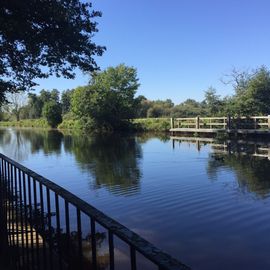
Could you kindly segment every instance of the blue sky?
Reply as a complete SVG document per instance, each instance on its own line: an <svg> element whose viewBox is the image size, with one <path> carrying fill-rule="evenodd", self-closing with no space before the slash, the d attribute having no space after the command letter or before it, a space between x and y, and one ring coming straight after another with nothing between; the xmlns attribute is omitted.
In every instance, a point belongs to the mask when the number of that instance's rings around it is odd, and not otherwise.
<svg viewBox="0 0 270 270"><path fill-rule="evenodd" d="M155 0L93 0L94 9L104 12L102 18L98 18L99 30L94 39L99 45L105 45L107 49L103 56L96 59L98 64L102 69L122 63L136 67L141 85L138 92L150 99L162 99L171 98L176 104L188 98L193 98L199 100L203 99L204 92L210 86L215 87L221 96L232 94L232 88L223 84L219 81L224 75L229 74L233 67L238 69L255 68L261 65L270 66L270 18L269 14L270 6L270 0L169 0L165 1ZM40 82L40 88L50 89L55 88L62 90L86 84L89 76L81 74L78 70L76 80L68 80L52 78Z"/></svg>

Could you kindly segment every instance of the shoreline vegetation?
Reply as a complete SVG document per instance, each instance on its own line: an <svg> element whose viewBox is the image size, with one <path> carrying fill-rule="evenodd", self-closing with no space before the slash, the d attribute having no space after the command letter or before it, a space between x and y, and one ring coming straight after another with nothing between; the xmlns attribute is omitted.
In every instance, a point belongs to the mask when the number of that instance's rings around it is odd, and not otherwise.
<svg viewBox="0 0 270 270"><path fill-rule="evenodd" d="M168 132L170 128L170 118L141 118L137 119L133 119L129 128L130 131L140 132L141 131L151 131ZM39 119L26 119L18 121L0 121L0 127L6 127L27 128L41 128L50 129L50 126L45 118L41 118ZM57 126L57 129L78 130L85 130L79 120L63 120L63 122Z"/></svg>
<svg viewBox="0 0 270 270"><path fill-rule="evenodd" d="M1 107L0 114L1 126L49 128L80 130L93 133L133 132L154 131L168 132L170 128L170 118L206 117L217 117L227 115L234 117L257 115L257 116L270 115L270 70L262 66L251 72L238 72L234 70L231 75L231 83L235 94L223 98L217 94L217 90L211 87L205 91L204 101L197 101L190 98L179 104L174 104L171 99L161 100L149 100L143 96L136 96L137 89L140 86L136 68L121 64L92 74L91 79L87 85L64 91L60 94L57 89L49 90L42 90L37 94L28 92L28 97L19 93L12 94L9 98L9 102Z"/></svg>

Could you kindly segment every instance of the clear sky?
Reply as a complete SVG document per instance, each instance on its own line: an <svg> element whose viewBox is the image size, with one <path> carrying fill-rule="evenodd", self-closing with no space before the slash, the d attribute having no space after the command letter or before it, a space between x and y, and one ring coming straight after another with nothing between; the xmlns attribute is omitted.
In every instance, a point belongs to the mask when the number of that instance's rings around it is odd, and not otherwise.
<svg viewBox="0 0 270 270"><path fill-rule="evenodd" d="M263 65L270 67L270 0L168 0L164 1L156 0L94 0L93 5L96 10L102 11L103 17L98 19L99 30L94 39L97 44L106 46L107 50L102 57L96 59L101 69L123 63L137 68L141 85L138 92L150 99L162 99L171 98L176 104L188 98L193 98L199 100L203 99L204 92L210 86L215 87L220 95L224 96L232 93L230 86L226 86L219 81L224 75L229 74L233 67L240 69L253 68ZM51 78L45 81L40 81L40 88L50 89L55 88L62 90L86 84L89 77L78 72L75 80L67 80Z"/></svg>

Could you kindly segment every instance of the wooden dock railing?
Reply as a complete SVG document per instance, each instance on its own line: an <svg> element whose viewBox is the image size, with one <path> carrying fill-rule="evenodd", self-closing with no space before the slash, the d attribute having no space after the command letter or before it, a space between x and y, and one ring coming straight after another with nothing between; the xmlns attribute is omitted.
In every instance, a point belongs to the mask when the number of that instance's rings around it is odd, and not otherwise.
<svg viewBox="0 0 270 270"><path fill-rule="evenodd" d="M231 116L223 117L200 117L198 116L194 118L171 118L171 131L190 131L194 132L198 131L205 132L230 131L245 130L255 130L270 131L270 115L266 116L261 116L239 117L229 117Z"/></svg>

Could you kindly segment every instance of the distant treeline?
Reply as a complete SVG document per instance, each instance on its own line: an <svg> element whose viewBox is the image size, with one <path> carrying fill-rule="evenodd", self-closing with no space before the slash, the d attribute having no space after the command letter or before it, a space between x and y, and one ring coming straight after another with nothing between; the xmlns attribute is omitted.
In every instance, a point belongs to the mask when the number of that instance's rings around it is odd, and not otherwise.
<svg viewBox="0 0 270 270"><path fill-rule="evenodd" d="M270 114L270 71L264 66L258 68L250 72L233 70L227 81L234 88L234 94L230 96L222 97L216 93L219 91L212 87L205 91L204 100L200 102L193 99L189 99L179 104L174 104L171 99L163 100L150 100L143 96L135 96L139 85L139 81L136 69L122 64L115 67L110 67L104 71L93 74L88 85L69 90L63 91L60 96L59 90L53 89L52 91L42 90L39 94L29 93L27 98L22 94L14 94L9 97L9 104L2 106L1 119L6 120L37 119L43 117L47 119L49 125L55 127L63 121L75 121L82 128L104 130L115 130L129 128L131 124L131 120L135 118L191 117L198 116L224 116L228 115L235 116L266 115Z"/></svg>
<svg viewBox="0 0 270 270"><path fill-rule="evenodd" d="M169 99L164 101L160 100L155 101L151 101L142 96L137 98L140 99L139 108L137 112L137 118L154 117L154 118L163 117L194 117L199 115L202 116L227 116L225 115L238 116L265 115L270 114L270 71L265 67L263 66L251 72L241 72L234 70L232 72L228 77L228 79L225 83L231 84L235 93L230 96L222 97L217 94L217 90L212 87L205 91L203 102L196 101L195 99L189 99L179 104L175 104Z"/></svg>

